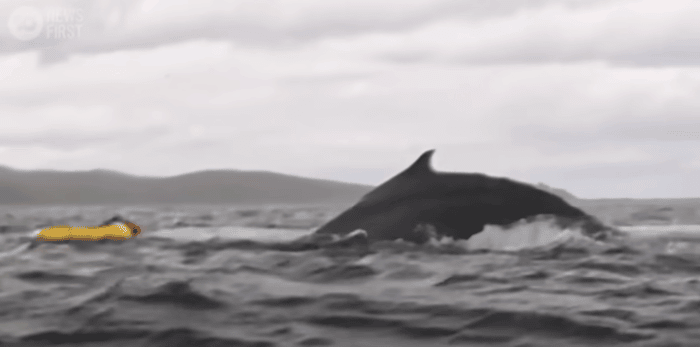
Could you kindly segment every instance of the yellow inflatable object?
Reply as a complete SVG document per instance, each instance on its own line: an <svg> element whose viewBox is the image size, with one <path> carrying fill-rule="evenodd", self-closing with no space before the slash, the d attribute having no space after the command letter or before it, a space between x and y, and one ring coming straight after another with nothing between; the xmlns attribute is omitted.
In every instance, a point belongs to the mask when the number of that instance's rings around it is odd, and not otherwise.
<svg viewBox="0 0 700 347"><path fill-rule="evenodd" d="M37 236L37 240L48 241L78 240L89 241L95 241L103 239L124 240L132 238L141 233L140 227L133 223L129 222L94 227L84 227L56 226L43 229Z"/></svg>

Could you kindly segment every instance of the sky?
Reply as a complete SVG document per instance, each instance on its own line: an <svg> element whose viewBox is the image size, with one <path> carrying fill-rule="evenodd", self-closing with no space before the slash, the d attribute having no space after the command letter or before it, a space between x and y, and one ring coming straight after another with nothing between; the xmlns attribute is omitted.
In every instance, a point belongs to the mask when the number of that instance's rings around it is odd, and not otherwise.
<svg viewBox="0 0 700 347"><path fill-rule="evenodd" d="M208 169L264 170L302 176L377 185L407 167L425 150L436 149L432 165L436 171L476 172L562 188L581 198L649 198L700 197L700 20L700 2L693 0L587 0L583 1L545 0L518 1L506 0L104 0L63 1L3 0L0 4L0 165L21 169L89 170L99 168L146 176L168 176Z"/></svg>

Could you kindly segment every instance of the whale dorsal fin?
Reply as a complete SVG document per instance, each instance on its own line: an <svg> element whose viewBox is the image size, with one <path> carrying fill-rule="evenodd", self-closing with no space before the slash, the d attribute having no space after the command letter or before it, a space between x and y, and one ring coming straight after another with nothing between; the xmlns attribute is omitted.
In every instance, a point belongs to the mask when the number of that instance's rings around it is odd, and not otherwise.
<svg viewBox="0 0 700 347"><path fill-rule="evenodd" d="M410 166L399 175L416 175L420 174L433 173L431 166L431 158L435 150L432 149L425 152Z"/></svg>

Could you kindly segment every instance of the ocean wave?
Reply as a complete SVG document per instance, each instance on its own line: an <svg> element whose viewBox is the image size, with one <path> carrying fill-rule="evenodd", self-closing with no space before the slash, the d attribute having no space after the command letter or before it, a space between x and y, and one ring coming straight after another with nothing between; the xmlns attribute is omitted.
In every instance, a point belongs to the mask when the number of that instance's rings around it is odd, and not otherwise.
<svg viewBox="0 0 700 347"><path fill-rule="evenodd" d="M107 242L71 241L51 243L34 241L26 234L2 234L0 250L0 319L7 323L0 326L0 344L12 346L284 346L505 345L662 345L695 346L696 340L700 263L692 238L676 239L668 233L651 237L630 237L607 241L594 240L575 228L563 229L550 220L538 219L503 227L490 226L470 240L434 239L422 245L397 240L369 243L362 231L347 235L314 235L312 230L282 230L241 227L177 228L145 233L131 240Z"/></svg>

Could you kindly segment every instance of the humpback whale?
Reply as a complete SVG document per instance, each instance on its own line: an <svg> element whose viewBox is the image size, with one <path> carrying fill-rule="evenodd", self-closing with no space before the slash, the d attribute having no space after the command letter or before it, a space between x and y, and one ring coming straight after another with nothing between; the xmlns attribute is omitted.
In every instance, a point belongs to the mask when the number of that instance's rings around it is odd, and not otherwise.
<svg viewBox="0 0 700 347"><path fill-rule="evenodd" d="M436 236L447 236L456 239L467 239L483 230L486 225L508 226L523 219L529 220L543 216L552 216L560 227L579 226L584 233L597 239L603 239L616 231L581 210L570 205L561 198L531 185L504 178L491 177L480 173L449 173L433 171L429 162L435 150L428 150L406 169L366 194L353 206L317 229L315 234L328 234L345 235L359 229L364 230L368 241L391 240L401 239L421 244Z"/></svg>

